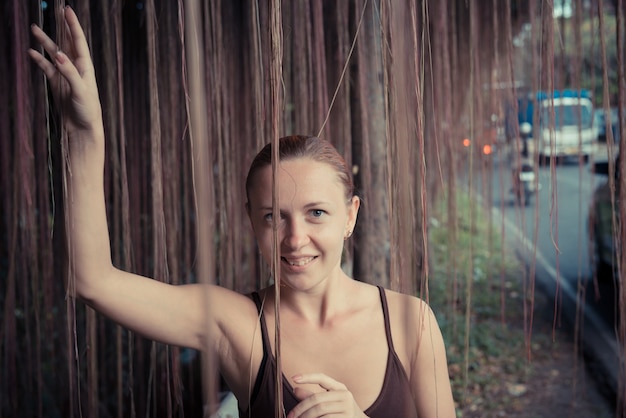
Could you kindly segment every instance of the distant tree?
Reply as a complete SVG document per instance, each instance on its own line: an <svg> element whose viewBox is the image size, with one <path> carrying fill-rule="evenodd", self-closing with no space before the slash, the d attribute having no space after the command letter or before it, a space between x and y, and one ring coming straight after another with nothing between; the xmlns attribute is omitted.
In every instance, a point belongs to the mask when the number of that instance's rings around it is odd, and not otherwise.
<svg viewBox="0 0 626 418"><path fill-rule="evenodd" d="M572 84L577 60L580 66L580 87L590 90L593 94L595 101L599 106L602 102L603 80L603 71L608 73L610 102L613 106L617 103L618 83L618 66L616 28L616 16L611 14L604 14L603 19L603 31L600 33L600 22L597 16L584 20L580 26L576 27L574 20L568 19L561 32L555 31L555 69L559 65L558 60L562 60L561 67L565 72L561 75L565 84ZM600 37L603 36L606 50L606 68L603 64ZM576 31L579 31L581 45L579 49L575 42Z"/></svg>
<svg viewBox="0 0 626 418"><path fill-rule="evenodd" d="M548 89L546 78L549 71L548 66L553 65L554 71L553 88L582 88L591 91L597 105L602 105L603 89L603 72L606 68L609 82L609 99L611 104L616 105L618 88L617 33L615 10L611 5L607 5L604 9L602 34L600 30L600 21L596 7L584 10L578 15L548 19L541 19L537 17L521 27L514 40L516 54L515 58L516 78L528 88L532 89L532 73L540 82L536 89ZM533 50L537 57L547 57L549 50L553 51L553 59L545 59L542 65L534 66L532 60ZM601 46L601 37L603 37L606 51L606 67L603 66ZM553 28L546 27L547 22L553 22Z"/></svg>

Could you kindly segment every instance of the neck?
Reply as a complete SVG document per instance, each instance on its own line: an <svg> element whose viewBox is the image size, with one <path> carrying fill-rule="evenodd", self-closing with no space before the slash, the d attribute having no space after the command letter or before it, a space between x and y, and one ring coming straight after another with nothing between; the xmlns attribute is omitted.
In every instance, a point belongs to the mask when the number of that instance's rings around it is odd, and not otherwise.
<svg viewBox="0 0 626 418"><path fill-rule="evenodd" d="M340 315L350 308L350 295L353 293L355 281L342 272L334 278L330 278L310 289L304 290L294 289L288 286L282 286L280 290L281 305L281 314L289 315L293 315L308 322L317 324L322 327L333 321L333 319Z"/></svg>

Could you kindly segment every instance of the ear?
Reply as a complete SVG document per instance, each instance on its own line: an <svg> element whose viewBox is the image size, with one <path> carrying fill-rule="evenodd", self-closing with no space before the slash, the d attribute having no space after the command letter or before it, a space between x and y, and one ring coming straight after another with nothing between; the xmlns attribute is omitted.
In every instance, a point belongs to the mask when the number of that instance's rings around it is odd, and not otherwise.
<svg viewBox="0 0 626 418"><path fill-rule="evenodd" d="M358 213L360 206L360 198L354 194L348 204L348 221L347 228L351 233L354 229L356 224Z"/></svg>

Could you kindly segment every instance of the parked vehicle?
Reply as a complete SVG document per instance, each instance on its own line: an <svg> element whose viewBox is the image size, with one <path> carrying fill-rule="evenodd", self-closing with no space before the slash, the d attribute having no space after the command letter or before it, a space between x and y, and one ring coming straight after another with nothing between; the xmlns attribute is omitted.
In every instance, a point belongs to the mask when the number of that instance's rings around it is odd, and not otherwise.
<svg viewBox="0 0 626 418"><path fill-rule="evenodd" d="M597 139L599 143L607 143L607 135L606 126L607 122L604 109L599 108L594 111L594 124L597 134ZM620 133L619 130L618 109L613 106L610 110L610 121L611 131L613 136L613 140L615 144L619 144L619 137Z"/></svg>
<svg viewBox="0 0 626 418"><path fill-rule="evenodd" d="M594 114L594 125L596 130L598 142L606 142L606 121L604 109L595 109Z"/></svg>
<svg viewBox="0 0 626 418"><path fill-rule="evenodd" d="M532 126L524 121L519 127L521 146L521 150L520 154L513 163L512 168L512 186L511 191L517 203L524 206L529 205L532 195L541 187L537 181L535 164L529 156L529 148L528 150L529 141L532 131Z"/></svg>
<svg viewBox="0 0 626 418"><path fill-rule="evenodd" d="M607 180L597 187L594 192L589 213L589 232L590 240L593 250L593 263L596 277L600 280L607 280L616 277L617 266L616 261L616 225L618 224L619 208L620 203L618 200L619 192L618 188L620 172L620 168L617 162L620 157L617 157L615 167L615 195L612 195L610 182L608 177L609 173L609 162L598 162L594 164L595 174L602 174L607 176Z"/></svg>
<svg viewBox="0 0 626 418"><path fill-rule="evenodd" d="M593 154L597 140L596 126L593 122L593 105L590 92L586 90L555 90L550 94L542 91L531 94L518 100L518 122L531 124L535 135L529 143L529 150L532 155L538 155L541 162L551 157L581 157L585 162Z"/></svg>

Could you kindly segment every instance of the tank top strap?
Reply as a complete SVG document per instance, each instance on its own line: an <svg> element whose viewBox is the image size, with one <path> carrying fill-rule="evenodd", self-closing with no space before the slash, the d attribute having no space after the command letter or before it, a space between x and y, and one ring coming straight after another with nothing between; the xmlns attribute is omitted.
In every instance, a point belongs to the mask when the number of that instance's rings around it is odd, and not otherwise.
<svg viewBox="0 0 626 418"><path fill-rule="evenodd" d="M264 359L265 360L269 353L270 348L270 344L269 339L267 328L263 312L263 305L260 296L257 290L252 293L252 298L255 303L257 307L257 310L259 314L259 321L261 325L261 329L263 345Z"/></svg>
<svg viewBox="0 0 626 418"><path fill-rule="evenodd" d="M378 285L379 290L384 319L385 329L389 350L387 368L381 391L377 399L365 412L366 415L372 417L392 417L417 418L416 406L412 394L410 382L407 374L394 348L392 339L389 310L385 289Z"/></svg>
<svg viewBox="0 0 626 418"><path fill-rule="evenodd" d="M385 331L389 349L390 352L395 353L391 332L389 312L385 290L382 286L377 286L379 290L383 313L384 319Z"/></svg>

